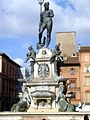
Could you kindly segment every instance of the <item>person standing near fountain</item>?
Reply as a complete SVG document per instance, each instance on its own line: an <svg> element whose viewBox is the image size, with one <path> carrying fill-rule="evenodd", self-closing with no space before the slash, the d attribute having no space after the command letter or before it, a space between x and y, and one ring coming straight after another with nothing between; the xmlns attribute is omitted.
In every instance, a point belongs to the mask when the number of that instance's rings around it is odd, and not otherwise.
<svg viewBox="0 0 90 120"><path fill-rule="evenodd" d="M51 38L51 34L53 23L52 19L54 16L53 10L49 9L49 2L45 2L44 5L44 11L40 14L40 18L39 29L39 42L37 46L38 49L42 48L46 43L46 47L48 47L50 43ZM45 38L46 40L45 36L42 44L41 42L43 32L46 28L47 30L47 39L45 44Z"/></svg>

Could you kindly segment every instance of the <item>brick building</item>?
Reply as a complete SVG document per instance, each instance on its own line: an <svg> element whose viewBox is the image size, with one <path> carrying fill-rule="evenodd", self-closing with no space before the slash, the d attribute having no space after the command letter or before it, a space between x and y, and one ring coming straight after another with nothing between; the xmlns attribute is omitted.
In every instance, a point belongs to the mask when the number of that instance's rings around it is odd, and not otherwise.
<svg viewBox="0 0 90 120"><path fill-rule="evenodd" d="M81 48L80 46L79 53L79 60L81 65L80 68L80 78L81 92L81 101L85 103L86 104L90 104L90 46L82 46Z"/></svg>
<svg viewBox="0 0 90 120"><path fill-rule="evenodd" d="M71 91L75 94L75 98L74 98L70 101L74 104L78 104L80 102L84 102L86 104L90 104L90 46L87 46L79 47L79 51L77 52L76 53L75 34L74 32L57 32L56 35L56 44L60 43L61 45L61 52L63 53L62 55L64 59L64 63L60 70L60 74L65 78L68 78L67 84L68 92L72 92Z"/></svg>
<svg viewBox="0 0 90 120"><path fill-rule="evenodd" d="M81 102L80 88L80 71L79 73L80 69L80 65L79 60L77 56L71 56L73 57L68 57L64 59L64 63L60 69L60 75L64 77L64 78L68 78L67 85L67 89L68 89L67 93L73 92L75 96L71 101L72 104L78 104L79 102L80 100Z"/></svg>
<svg viewBox="0 0 90 120"><path fill-rule="evenodd" d="M74 104L78 104L79 102L80 100L81 102L80 86L80 64L78 56L76 54L76 42L75 44L76 40L75 42L76 37L76 33L74 32L57 32L56 35L56 44L60 43L61 55L63 56L64 62L60 69L60 75L63 76L63 77L68 79L67 83L67 87L68 89L67 93L73 92L75 94L75 98L74 98L70 101Z"/></svg>
<svg viewBox="0 0 90 120"><path fill-rule="evenodd" d="M4 53L0 53L0 111L5 111L10 110L10 108L14 99L15 99L15 88L17 81L18 77L19 79L20 71L20 66L12 60L5 54Z"/></svg>
<svg viewBox="0 0 90 120"><path fill-rule="evenodd" d="M76 54L76 32L72 32L74 31L70 32L56 32L56 44L60 43L62 45L60 47L62 52L61 55L63 56L67 56L65 55L69 56L73 56L71 55Z"/></svg>

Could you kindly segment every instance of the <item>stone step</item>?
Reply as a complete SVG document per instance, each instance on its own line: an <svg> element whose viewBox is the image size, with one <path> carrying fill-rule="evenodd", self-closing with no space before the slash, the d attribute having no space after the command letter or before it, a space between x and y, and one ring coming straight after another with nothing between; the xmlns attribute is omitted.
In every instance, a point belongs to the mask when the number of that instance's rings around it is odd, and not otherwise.
<svg viewBox="0 0 90 120"><path fill-rule="evenodd" d="M49 113L53 113L58 112L58 109L56 108L51 108L53 109L48 108L50 109L45 108L41 108L37 109L33 108L29 108L27 112L34 113L43 113L41 112Z"/></svg>

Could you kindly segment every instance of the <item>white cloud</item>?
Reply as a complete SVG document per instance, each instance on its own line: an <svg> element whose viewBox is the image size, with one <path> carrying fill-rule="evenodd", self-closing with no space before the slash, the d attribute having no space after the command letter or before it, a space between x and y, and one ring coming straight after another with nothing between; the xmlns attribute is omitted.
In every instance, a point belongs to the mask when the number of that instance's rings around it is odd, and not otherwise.
<svg viewBox="0 0 90 120"><path fill-rule="evenodd" d="M89 43L90 46L90 39L89 41L90 36L90 0L68 0L68 3L66 8L62 8L62 6L58 5L54 8L55 10L55 27L54 29L56 30L53 30L59 32L64 31L76 31L76 35L78 40L77 42L83 44L84 46L85 42L87 43L85 44ZM71 4L74 9L73 9L68 5ZM87 41L89 42L87 42L86 41Z"/></svg>
<svg viewBox="0 0 90 120"><path fill-rule="evenodd" d="M0 12L2 16L0 20L0 34L3 35L1 34L6 35L28 35L36 33L35 31L38 31L34 29L38 28L37 27L37 17L39 20L39 16L38 14L39 8L37 2L32 0L17 0L19 1L15 0L4 0L0 3L4 6L1 6ZM7 7L6 5L7 3ZM2 10L3 9L5 10Z"/></svg>
<svg viewBox="0 0 90 120"><path fill-rule="evenodd" d="M37 35L38 31L39 15L39 9L38 0L3 0L1 1L0 2L0 36L5 35L17 36L21 36L25 35L32 36ZM55 34L55 32L64 31L76 31L78 38L80 37L84 39L89 39L90 35L90 0L67 0L66 5L65 3L66 7L65 8L60 5L55 4L55 0L49 0L50 3L50 9L51 7L54 11L55 17L54 16L54 21L53 34ZM57 0L58 2L61 0ZM47 1L49 1L48 0L44 0Z"/></svg>
<svg viewBox="0 0 90 120"><path fill-rule="evenodd" d="M24 63L24 60L21 58L17 58L13 60L18 64L23 67L28 67L29 66L28 63Z"/></svg>

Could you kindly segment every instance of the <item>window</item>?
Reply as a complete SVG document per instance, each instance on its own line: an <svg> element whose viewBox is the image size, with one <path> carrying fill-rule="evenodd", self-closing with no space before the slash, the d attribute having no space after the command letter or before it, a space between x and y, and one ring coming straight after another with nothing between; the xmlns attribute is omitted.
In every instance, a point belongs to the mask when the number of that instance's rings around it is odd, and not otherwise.
<svg viewBox="0 0 90 120"><path fill-rule="evenodd" d="M5 71L6 67L5 69L6 65L4 61L2 63L2 71L5 75Z"/></svg>
<svg viewBox="0 0 90 120"><path fill-rule="evenodd" d="M74 75L75 73L75 71L72 67L70 70L70 75Z"/></svg>
<svg viewBox="0 0 90 120"><path fill-rule="evenodd" d="M86 102L90 102L90 91L89 91L87 92L86 93Z"/></svg>
<svg viewBox="0 0 90 120"><path fill-rule="evenodd" d="M89 62L89 55L85 55L84 57L84 61L87 62Z"/></svg>
<svg viewBox="0 0 90 120"><path fill-rule="evenodd" d="M85 65L87 66L84 66L84 73L89 73L90 71L90 66L89 65Z"/></svg>
<svg viewBox="0 0 90 120"><path fill-rule="evenodd" d="M86 85L90 85L90 77L85 77L84 84Z"/></svg>
<svg viewBox="0 0 90 120"><path fill-rule="evenodd" d="M75 83L73 82L71 82L69 86L69 88L75 88Z"/></svg>
<svg viewBox="0 0 90 120"><path fill-rule="evenodd" d="M11 65L9 63L9 77L11 77Z"/></svg>
<svg viewBox="0 0 90 120"><path fill-rule="evenodd" d="M76 84L75 86L75 80L70 80L70 82L68 86L70 88L75 88Z"/></svg>
<svg viewBox="0 0 90 120"><path fill-rule="evenodd" d="M7 71L6 75L8 76L8 61L7 63L7 67L6 71Z"/></svg>
<svg viewBox="0 0 90 120"><path fill-rule="evenodd" d="M5 94L5 84L3 84L2 87L2 94Z"/></svg>

